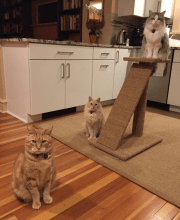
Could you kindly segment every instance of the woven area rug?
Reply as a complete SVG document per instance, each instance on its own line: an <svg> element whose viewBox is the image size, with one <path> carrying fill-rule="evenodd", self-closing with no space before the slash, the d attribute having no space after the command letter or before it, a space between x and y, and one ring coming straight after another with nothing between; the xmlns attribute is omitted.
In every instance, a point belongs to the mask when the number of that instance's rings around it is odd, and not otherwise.
<svg viewBox="0 0 180 220"><path fill-rule="evenodd" d="M72 148L119 174L136 183L169 202L179 207L180 207L180 122L179 118L174 114L160 110L152 110L151 108L147 108L145 119L144 131L153 134L157 135L163 138L163 141L159 144L139 154L127 161L123 161L90 145L86 136L82 134L83 112L65 116L35 124L35 127L42 128L48 128L53 126L52 136ZM103 112L106 118L107 118L112 107L108 106L103 108ZM126 131L130 133L132 125L132 118Z"/></svg>

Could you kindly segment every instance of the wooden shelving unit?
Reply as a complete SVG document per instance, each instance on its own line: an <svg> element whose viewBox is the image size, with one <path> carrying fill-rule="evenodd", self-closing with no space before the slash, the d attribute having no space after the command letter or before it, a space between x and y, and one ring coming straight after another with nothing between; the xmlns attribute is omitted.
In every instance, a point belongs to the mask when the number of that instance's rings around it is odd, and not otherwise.
<svg viewBox="0 0 180 220"><path fill-rule="evenodd" d="M7 38L20 37L18 38L25 37L33 37L31 23L32 25L31 12L31 1L29 0L1 0L0 3L0 38Z"/></svg>
<svg viewBox="0 0 180 220"><path fill-rule="evenodd" d="M73 40L78 42L82 42L82 14L83 0L58 0L58 40Z"/></svg>

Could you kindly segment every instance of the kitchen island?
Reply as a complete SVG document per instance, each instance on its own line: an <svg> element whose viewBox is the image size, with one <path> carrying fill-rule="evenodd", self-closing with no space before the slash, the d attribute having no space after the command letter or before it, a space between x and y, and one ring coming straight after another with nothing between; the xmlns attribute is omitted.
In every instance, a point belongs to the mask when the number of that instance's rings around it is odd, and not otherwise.
<svg viewBox="0 0 180 220"><path fill-rule="evenodd" d="M44 113L85 105L88 99L88 96L92 96L94 99L100 97L102 101L107 101L116 99L132 63L123 61L123 57L134 57L138 56L138 49L141 47L114 45L110 45L94 44L60 41L44 40L24 38L20 39L15 38L11 39L1 39L3 51L7 106L8 113L25 122L29 122L41 120ZM171 48L174 50L180 48Z"/></svg>

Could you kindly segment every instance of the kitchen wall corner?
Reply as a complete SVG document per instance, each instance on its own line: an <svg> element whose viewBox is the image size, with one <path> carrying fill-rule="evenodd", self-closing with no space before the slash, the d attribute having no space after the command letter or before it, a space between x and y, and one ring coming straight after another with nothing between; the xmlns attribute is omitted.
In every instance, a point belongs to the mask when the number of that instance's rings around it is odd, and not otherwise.
<svg viewBox="0 0 180 220"><path fill-rule="evenodd" d="M5 84L4 71L3 56L2 45L0 42L0 112L3 113L7 112L7 104L6 97Z"/></svg>

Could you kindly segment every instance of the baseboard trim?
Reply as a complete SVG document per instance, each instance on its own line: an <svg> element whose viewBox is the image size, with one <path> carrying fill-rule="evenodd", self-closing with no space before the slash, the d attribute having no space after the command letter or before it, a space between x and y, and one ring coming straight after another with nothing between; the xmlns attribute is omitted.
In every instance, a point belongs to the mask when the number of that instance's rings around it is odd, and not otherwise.
<svg viewBox="0 0 180 220"><path fill-rule="evenodd" d="M8 111L7 112L7 113L20 120L24 122L24 123L28 123L28 121L16 115L15 114Z"/></svg>
<svg viewBox="0 0 180 220"><path fill-rule="evenodd" d="M5 99L0 99L0 112L3 113L7 113L7 100Z"/></svg>
<svg viewBox="0 0 180 220"><path fill-rule="evenodd" d="M175 112L180 113L180 107L178 106L176 106L170 105L170 109L168 110Z"/></svg>

